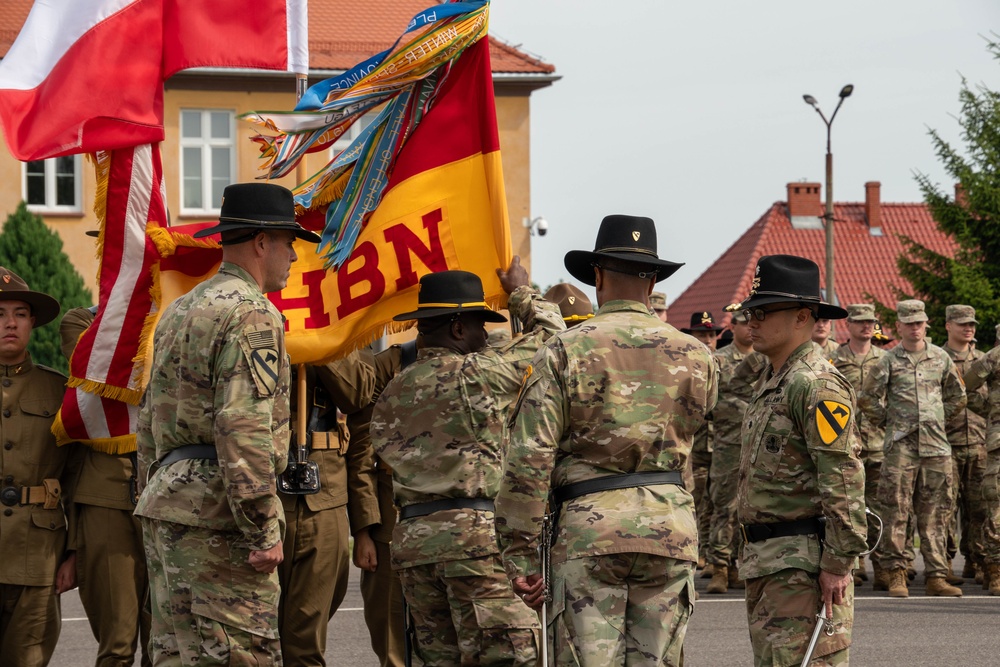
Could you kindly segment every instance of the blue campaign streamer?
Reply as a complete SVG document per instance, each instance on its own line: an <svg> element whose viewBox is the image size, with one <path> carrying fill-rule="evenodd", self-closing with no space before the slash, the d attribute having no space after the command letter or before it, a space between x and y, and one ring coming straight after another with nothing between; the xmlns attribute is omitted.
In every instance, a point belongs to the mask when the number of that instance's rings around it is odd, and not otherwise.
<svg viewBox="0 0 1000 667"><path fill-rule="evenodd" d="M339 77L327 79L310 87L296 105L295 111L317 111L323 108L332 92L349 88L380 65L388 54L394 50L405 35L413 31L444 19L474 11L488 4L489 0L472 0L464 2L457 2L439 5L423 10L412 18L407 28L390 48L356 65Z"/></svg>

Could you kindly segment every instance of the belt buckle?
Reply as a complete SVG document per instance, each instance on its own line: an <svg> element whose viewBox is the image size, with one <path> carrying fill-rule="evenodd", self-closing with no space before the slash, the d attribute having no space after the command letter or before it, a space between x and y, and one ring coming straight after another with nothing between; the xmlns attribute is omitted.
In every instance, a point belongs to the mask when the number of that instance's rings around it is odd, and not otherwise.
<svg viewBox="0 0 1000 667"><path fill-rule="evenodd" d="M20 504L21 498L21 492L17 487L9 486L0 490L0 503L6 506L11 507Z"/></svg>

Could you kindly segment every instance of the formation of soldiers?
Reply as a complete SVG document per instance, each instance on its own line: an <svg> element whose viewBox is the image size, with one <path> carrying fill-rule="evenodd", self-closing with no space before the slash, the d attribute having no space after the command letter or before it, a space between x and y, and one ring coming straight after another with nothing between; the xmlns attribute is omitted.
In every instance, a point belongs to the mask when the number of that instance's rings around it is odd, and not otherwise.
<svg viewBox="0 0 1000 667"><path fill-rule="evenodd" d="M869 579L864 556L871 554L873 585L895 598L908 595L916 535L925 564L927 595L958 596L969 578L1000 596L1000 352L975 350L975 309L949 305L944 346L928 342L923 302L899 302L893 342L882 330L869 303L841 308L821 301L818 266L806 259L781 255L760 258L749 295L729 307L725 328L706 309L679 330L666 323L666 296L652 289L681 265L657 256L656 227L648 218L619 215L605 217L593 251L571 251L565 258L567 271L597 291L599 309L577 288L562 283L539 295L517 259L497 273L521 335L488 334L485 325L507 321L485 303L481 277L457 270L422 277L416 309L395 318L416 323L417 340L375 354L366 349L292 375L284 349L281 316L264 295L283 286L294 258L293 239L319 240L296 223L290 192L270 183L227 187L219 226L225 256L218 274L166 308L156 333L149 388L141 406L135 449L74 443L57 449L49 431L66 379L32 363L26 349L31 330L57 318L59 305L0 267L3 465L0 522L0 665L46 665L59 635L58 595L78 585L99 649L96 665L197 665L220 664L325 665L326 627L345 596L349 561L361 569L366 624L381 665L428 664L680 665L698 567L713 594L744 587L755 665L800 664L807 651L824 665L846 665L851 641L854 587ZM94 308L67 312L60 327L66 356L95 316ZM838 346L831 336L831 320L847 318L848 340ZM807 649L818 610L828 630ZM961 551L966 569L956 574L950 564Z"/></svg>

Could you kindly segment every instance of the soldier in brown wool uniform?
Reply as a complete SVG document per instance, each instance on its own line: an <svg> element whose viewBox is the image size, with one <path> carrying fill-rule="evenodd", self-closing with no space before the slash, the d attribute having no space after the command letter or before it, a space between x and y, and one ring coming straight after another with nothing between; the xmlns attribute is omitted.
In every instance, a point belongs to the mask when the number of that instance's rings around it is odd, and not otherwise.
<svg viewBox="0 0 1000 667"><path fill-rule="evenodd" d="M76 526L76 573L80 589L80 597L98 647L96 661L97 667L132 667L137 649L141 647L141 666L148 667L151 663L146 648L149 637L150 619L147 571L139 521L133 514L135 503L135 441L126 443L73 444L80 449L81 463L71 506ZM61 349L68 360L71 356L80 336L95 319L96 308L73 308L64 315L60 324Z"/></svg>
<svg viewBox="0 0 1000 667"><path fill-rule="evenodd" d="M50 428L62 402L66 378L55 370L35 364L27 350L32 330L53 321L59 314L59 303L47 294L32 291L19 276L0 266L0 438L4 442L0 454L0 614L0 665L7 667L40 667L48 664L58 640L61 622L58 594L75 587L75 555L67 551L67 525L64 510L78 463L71 447L57 447Z"/></svg>

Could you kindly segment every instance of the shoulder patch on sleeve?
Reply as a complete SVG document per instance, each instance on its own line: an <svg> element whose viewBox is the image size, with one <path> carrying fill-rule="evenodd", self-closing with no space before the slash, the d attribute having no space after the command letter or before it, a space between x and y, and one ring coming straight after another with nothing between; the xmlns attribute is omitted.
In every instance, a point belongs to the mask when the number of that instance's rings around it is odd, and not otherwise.
<svg viewBox="0 0 1000 667"><path fill-rule="evenodd" d="M255 385L260 396L270 396L274 394L278 383L280 362L276 337L274 329L268 324L263 323L248 327L241 336L240 342L248 363Z"/></svg>
<svg viewBox="0 0 1000 667"><path fill-rule="evenodd" d="M829 445L836 441L844 431L851 417L851 407L844 403L832 400L820 400L817 405L815 417L818 433L823 444Z"/></svg>

